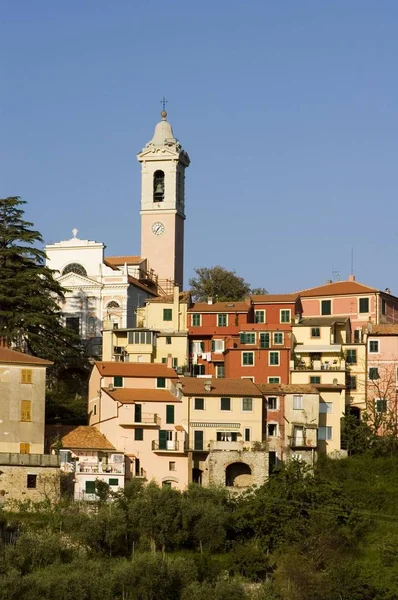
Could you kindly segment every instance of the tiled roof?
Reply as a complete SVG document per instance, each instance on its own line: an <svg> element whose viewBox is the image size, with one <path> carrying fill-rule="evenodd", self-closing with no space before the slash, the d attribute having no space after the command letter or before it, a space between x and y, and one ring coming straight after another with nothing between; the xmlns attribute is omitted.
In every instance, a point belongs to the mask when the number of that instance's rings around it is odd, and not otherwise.
<svg viewBox="0 0 398 600"><path fill-rule="evenodd" d="M226 313L247 312L250 308L251 304L248 302L216 302L212 304L208 304L207 302L194 303L192 307L189 310L189 312L204 313Z"/></svg>
<svg viewBox="0 0 398 600"><path fill-rule="evenodd" d="M152 302L161 303L173 303L174 299L173 294L168 294L164 296L159 296L155 298L150 298L145 301L147 302L154 303ZM180 303L190 303L191 299L191 295L190 291L184 291L179 293L179 299Z"/></svg>
<svg viewBox="0 0 398 600"><path fill-rule="evenodd" d="M182 378L178 381L182 384L182 393L186 396L243 396L260 396L261 394L257 387L252 381L248 379L202 378ZM211 386L210 391L206 391L205 386L206 382L210 382Z"/></svg>
<svg viewBox="0 0 398 600"><path fill-rule="evenodd" d="M322 384L312 384L318 389L334 389L341 390L345 388L345 385L341 384L324 384L320 383Z"/></svg>
<svg viewBox="0 0 398 600"><path fill-rule="evenodd" d="M114 446L109 441L96 427L90 426L79 426L68 433L61 438L63 448L76 449L108 450L115 450Z"/></svg>
<svg viewBox="0 0 398 600"><path fill-rule="evenodd" d="M149 377L156 378L154 377L176 378L177 376L176 371L162 363L139 363L117 362L106 362L96 361L95 365L102 376L110 377L109 376L136 377L138 378Z"/></svg>
<svg viewBox="0 0 398 600"><path fill-rule="evenodd" d="M110 256L105 258L104 261L107 265L108 262L112 266L121 266L125 264L130 265L138 265L142 263L145 259L137 255L132 255L128 256Z"/></svg>
<svg viewBox="0 0 398 600"><path fill-rule="evenodd" d="M114 400L124 404L139 402L165 402L169 403L182 402L168 390L164 389L142 389L118 388L111 391L107 387L102 389Z"/></svg>
<svg viewBox="0 0 398 600"><path fill-rule="evenodd" d="M317 394L319 393L315 386L308 384L257 384L257 386L261 391L262 393L267 395L271 394L275 394L279 395L284 394Z"/></svg>
<svg viewBox="0 0 398 600"><path fill-rule="evenodd" d="M0 347L0 363L15 364L19 364L37 366L49 366L53 364L51 361L46 360L20 352L9 349L10 348Z"/></svg>
<svg viewBox="0 0 398 600"><path fill-rule="evenodd" d="M374 293L378 291L377 289L361 284L355 281L337 281L320 286L300 291L298 293L302 298L311 297L343 295L362 294L369 293Z"/></svg>
<svg viewBox="0 0 398 600"><path fill-rule="evenodd" d="M331 326L336 323L343 324L349 321L349 317L336 317L330 316L332 317L317 317L301 318L299 323L293 323L293 327L299 326L303 327L308 326L306 327L321 326Z"/></svg>
<svg viewBox="0 0 398 600"><path fill-rule="evenodd" d="M265 295L251 295L251 299L253 303L262 303L260 304L269 303L295 303L299 297L299 293L295 293L291 294L285 294L273 295L269 294Z"/></svg>
<svg viewBox="0 0 398 600"><path fill-rule="evenodd" d="M398 323L394 323L396 324L384 324L372 325L370 330L369 333L370 336L375 335L397 335L398 333ZM365 332L366 330L366 325L364 328Z"/></svg>

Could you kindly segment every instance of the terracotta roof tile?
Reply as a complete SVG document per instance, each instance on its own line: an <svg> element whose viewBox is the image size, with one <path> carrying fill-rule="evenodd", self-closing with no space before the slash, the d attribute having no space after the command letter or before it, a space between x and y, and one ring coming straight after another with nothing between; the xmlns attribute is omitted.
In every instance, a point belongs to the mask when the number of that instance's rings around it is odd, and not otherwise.
<svg viewBox="0 0 398 600"><path fill-rule="evenodd" d="M303 290L297 293L303 298L310 297L344 295L348 295L370 293L376 293L378 290L355 281L337 281L320 286Z"/></svg>
<svg viewBox="0 0 398 600"><path fill-rule="evenodd" d="M116 266L123 266L124 264L131 265L138 265L142 263L145 259L137 255L126 255L124 256L110 256L105 258L104 261L105 263L109 263L109 265Z"/></svg>
<svg viewBox="0 0 398 600"><path fill-rule="evenodd" d="M118 388L111 391L107 388L102 388L112 399L121 403L126 404L138 402L164 402L171 403L182 402L168 390L162 389L142 389L122 388Z"/></svg>
<svg viewBox="0 0 398 600"><path fill-rule="evenodd" d="M115 450L114 446L109 441L96 427L90 426L79 426L68 433L61 438L63 448L78 449L109 450Z"/></svg>
<svg viewBox="0 0 398 600"><path fill-rule="evenodd" d="M159 377L171 378L172 379L177 377L176 371L162 363L145 363L111 362L104 362L98 361L94 364L102 376L109 376L134 377L141 378L148 377L152 378Z"/></svg>
<svg viewBox="0 0 398 600"><path fill-rule="evenodd" d="M36 366L49 366L53 364L51 361L46 360L20 352L9 349L10 348L0 347L0 363L15 364L31 365Z"/></svg>
<svg viewBox="0 0 398 600"><path fill-rule="evenodd" d="M209 304L205 302L201 303L194 303L192 307L189 310L189 312L204 313L234 313L239 312L243 313L248 311L251 306L250 302L234 302L216 302L212 304Z"/></svg>
<svg viewBox="0 0 398 600"><path fill-rule="evenodd" d="M269 294L265 295L251 295L251 299L253 303L262 303L260 304L269 303L295 303L299 298L299 293L295 293L291 294L281 294L273 295Z"/></svg>
<svg viewBox="0 0 398 600"><path fill-rule="evenodd" d="M257 386L262 393L267 395L272 394L282 395L283 394L317 394L319 393L315 386L308 384L257 384Z"/></svg>
<svg viewBox="0 0 398 600"><path fill-rule="evenodd" d="M336 323L337 324L344 324L349 321L349 317L332 317L334 316L326 317L321 316L319 317L315 317L301 318L299 322L293 324L293 328L298 326L301 327L324 326L331 326Z"/></svg>
<svg viewBox="0 0 398 600"><path fill-rule="evenodd" d="M147 304L148 302L152 303L154 302L161 303L173 303L174 299L173 294L168 294L164 296L159 296L155 298L150 298L146 300ZM180 303L190 303L191 299L191 295L190 291L184 291L179 293L179 299Z"/></svg>
<svg viewBox="0 0 398 600"><path fill-rule="evenodd" d="M234 396L260 396L261 394L256 385L250 379L242 379L208 378L191 378L187 377L179 380L182 385L182 393L186 396ZM210 391L206 391L205 384L210 381L211 385Z"/></svg>
<svg viewBox="0 0 398 600"><path fill-rule="evenodd" d="M396 324L384 324L372 325L371 330L369 333L370 336L375 335L397 335L398 333L398 323L394 323ZM364 326L364 330L366 333L367 329L367 326Z"/></svg>

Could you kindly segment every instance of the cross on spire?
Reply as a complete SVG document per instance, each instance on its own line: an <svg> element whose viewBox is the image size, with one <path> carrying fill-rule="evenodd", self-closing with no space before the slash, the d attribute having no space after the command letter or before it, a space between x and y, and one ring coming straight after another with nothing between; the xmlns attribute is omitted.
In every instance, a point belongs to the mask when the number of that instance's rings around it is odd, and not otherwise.
<svg viewBox="0 0 398 600"><path fill-rule="evenodd" d="M164 96L163 96L162 100L160 102L162 105L162 110L165 111L166 109L166 105L168 102Z"/></svg>

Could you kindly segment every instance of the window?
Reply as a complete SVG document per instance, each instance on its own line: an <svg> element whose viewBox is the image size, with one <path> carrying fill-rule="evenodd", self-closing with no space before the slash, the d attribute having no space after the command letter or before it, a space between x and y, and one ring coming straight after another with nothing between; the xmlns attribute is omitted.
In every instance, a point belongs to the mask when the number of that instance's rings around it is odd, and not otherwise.
<svg viewBox="0 0 398 600"><path fill-rule="evenodd" d="M314 338L320 338L320 328L318 327L312 327L311 330L311 337Z"/></svg>
<svg viewBox="0 0 398 600"><path fill-rule="evenodd" d="M242 366L253 366L254 364L254 352L242 352L241 362Z"/></svg>
<svg viewBox="0 0 398 600"><path fill-rule="evenodd" d="M166 336L166 337L165 341L166 345L170 345L172 344L172 340L171 336Z"/></svg>
<svg viewBox="0 0 398 600"><path fill-rule="evenodd" d="M268 396L267 401L268 410L277 410L278 408L278 398L276 397L269 397Z"/></svg>
<svg viewBox="0 0 398 600"><path fill-rule="evenodd" d="M169 461L169 471L175 471L176 469L176 462L174 461Z"/></svg>
<svg viewBox="0 0 398 600"><path fill-rule="evenodd" d="M369 313L369 298L360 298L359 301L359 313Z"/></svg>
<svg viewBox="0 0 398 600"><path fill-rule="evenodd" d="M204 410L204 398L194 398L194 410Z"/></svg>
<svg viewBox="0 0 398 600"><path fill-rule="evenodd" d="M166 378L164 377L157 377L156 386L158 388L166 388Z"/></svg>
<svg viewBox="0 0 398 600"><path fill-rule="evenodd" d="M195 354L200 354L204 352L205 348L204 342L202 341L193 341L192 344L192 353Z"/></svg>
<svg viewBox="0 0 398 600"><path fill-rule="evenodd" d="M153 342L153 334L152 332L144 331L136 331L134 332L128 332L128 343L131 344L152 344Z"/></svg>
<svg viewBox="0 0 398 600"><path fill-rule="evenodd" d="M255 322L258 323L265 323L265 310L255 310Z"/></svg>
<svg viewBox="0 0 398 600"><path fill-rule="evenodd" d="M83 266L77 263L69 263L63 270L61 275L65 275L69 273L74 273L82 276L87 277L87 272Z"/></svg>
<svg viewBox="0 0 398 600"><path fill-rule="evenodd" d="M382 299L382 314L385 315L386 313L386 300L384 299Z"/></svg>
<svg viewBox="0 0 398 600"><path fill-rule="evenodd" d="M331 425L326 427L319 427L318 432L318 440L326 441L332 439L332 429Z"/></svg>
<svg viewBox="0 0 398 600"><path fill-rule="evenodd" d="M348 349L346 355L346 360L347 364L357 364L357 350L355 349Z"/></svg>
<svg viewBox="0 0 398 600"><path fill-rule="evenodd" d="M256 334L251 332L241 332L240 335L240 343L243 344L247 344L252 345L256 343Z"/></svg>
<svg viewBox="0 0 398 600"><path fill-rule="evenodd" d="M30 443L25 443L21 442L20 445L20 454L30 454Z"/></svg>
<svg viewBox="0 0 398 600"><path fill-rule="evenodd" d="M246 442L250 442L251 440L251 432L250 428L245 428L244 431L244 441Z"/></svg>
<svg viewBox="0 0 398 600"><path fill-rule="evenodd" d="M95 494L96 492L95 481L86 481L85 484L85 493L90 494Z"/></svg>
<svg viewBox="0 0 398 600"><path fill-rule="evenodd" d="M167 480L163 481L162 482L162 488L170 488L171 490L172 486L172 482Z"/></svg>
<svg viewBox="0 0 398 600"><path fill-rule="evenodd" d="M219 339L215 339L211 341L211 351L219 354L224 352L224 340Z"/></svg>
<svg viewBox="0 0 398 600"><path fill-rule="evenodd" d="M369 343L369 353L379 353L379 341L377 340L370 340Z"/></svg>
<svg viewBox="0 0 398 600"><path fill-rule="evenodd" d="M271 351L269 354L269 365L272 366L278 366L279 364L279 351Z"/></svg>
<svg viewBox="0 0 398 600"><path fill-rule="evenodd" d="M143 428L135 428L134 433L135 431L135 433L134 437L135 441L143 441L144 437L144 435L143 437L144 432Z"/></svg>
<svg viewBox="0 0 398 600"><path fill-rule="evenodd" d="M110 478L109 481L109 486L117 486L119 485L119 481L118 478Z"/></svg>
<svg viewBox="0 0 398 600"><path fill-rule="evenodd" d="M65 324L66 328L71 330L78 334L80 333L80 318L78 317L66 317L65 320Z"/></svg>
<svg viewBox="0 0 398 600"><path fill-rule="evenodd" d="M172 309L163 309L163 321L172 321Z"/></svg>
<svg viewBox="0 0 398 600"><path fill-rule="evenodd" d="M360 343L361 341L361 329L355 329L354 332L354 343Z"/></svg>
<svg viewBox="0 0 398 600"><path fill-rule="evenodd" d="M220 401L220 409L224 411L230 411L231 409L231 399L228 397L222 397Z"/></svg>
<svg viewBox="0 0 398 600"><path fill-rule="evenodd" d="M98 405L94 404L93 409L93 414L94 416L97 415L97 406Z"/></svg>
<svg viewBox="0 0 398 600"><path fill-rule="evenodd" d="M216 374L216 378L224 378L225 376L225 367L223 363L218 363L220 364L215 364Z"/></svg>
<svg viewBox="0 0 398 600"><path fill-rule="evenodd" d="M293 409L296 410L301 410L302 408L302 402L303 398L302 395L293 395Z"/></svg>
<svg viewBox="0 0 398 600"><path fill-rule="evenodd" d="M252 411L253 409L253 399L251 398L243 398L242 401L242 411Z"/></svg>
<svg viewBox="0 0 398 600"><path fill-rule="evenodd" d="M22 369L21 372L21 383L24 384L31 384L32 382L32 369Z"/></svg>
<svg viewBox="0 0 398 600"><path fill-rule="evenodd" d="M198 365L193 365L193 375L196 376L205 375L205 365L201 364L196 364Z"/></svg>
<svg viewBox="0 0 398 600"><path fill-rule="evenodd" d="M140 460L139 458L135 458L134 464L135 476L139 477L140 476L142 472L140 466Z"/></svg>
<svg viewBox="0 0 398 600"><path fill-rule="evenodd" d="M273 342L275 345L279 345L283 344L283 333L281 332L274 332L273 337Z"/></svg>
<svg viewBox="0 0 398 600"><path fill-rule="evenodd" d="M165 186L165 173L161 170L155 170L153 177L153 202L161 202L164 200Z"/></svg>
<svg viewBox="0 0 398 600"><path fill-rule="evenodd" d="M271 384L279 384L280 382L280 377L268 377L267 381Z"/></svg>
<svg viewBox="0 0 398 600"><path fill-rule="evenodd" d="M291 310L289 309L282 309L284 310L280 310L280 323L290 323L291 319Z"/></svg>
<svg viewBox="0 0 398 600"><path fill-rule="evenodd" d="M273 437L277 436L278 434L278 425L275 423L269 423L267 426L268 436Z"/></svg>
<svg viewBox="0 0 398 600"><path fill-rule="evenodd" d="M357 378L356 376L348 375L347 374L346 387L349 390L356 390L357 388Z"/></svg>
<svg viewBox="0 0 398 600"><path fill-rule="evenodd" d="M30 422L31 420L31 401L27 400L22 400L21 403L21 416L20 420L24 422Z"/></svg>
<svg viewBox="0 0 398 600"><path fill-rule="evenodd" d="M385 413L387 410L387 403L386 399L377 398L376 400L375 398L376 412L379 413Z"/></svg>
<svg viewBox="0 0 398 600"><path fill-rule="evenodd" d="M270 334L267 332L260 332L259 337L260 335L260 348L264 348L266 349L270 347Z"/></svg>
<svg viewBox="0 0 398 600"><path fill-rule="evenodd" d="M172 365L175 370L178 366L178 357L177 359L176 357L172 359Z"/></svg>
<svg viewBox="0 0 398 600"><path fill-rule="evenodd" d="M166 424L174 424L175 420L175 409L174 405L166 405Z"/></svg>
<svg viewBox="0 0 398 600"><path fill-rule="evenodd" d="M313 384L320 384L321 382L321 377L319 376L310 376L310 383Z"/></svg>
<svg viewBox="0 0 398 600"><path fill-rule="evenodd" d="M218 314L217 317L217 326L219 327L223 327L227 326L228 319L228 315L226 314Z"/></svg>
<svg viewBox="0 0 398 600"><path fill-rule="evenodd" d="M237 440L237 432L223 431L217 431L216 436L217 441L228 442L236 442Z"/></svg>
<svg viewBox="0 0 398 600"><path fill-rule="evenodd" d="M321 303L321 315L331 315L331 300L322 300Z"/></svg>
<svg viewBox="0 0 398 600"><path fill-rule="evenodd" d="M329 414L333 413L333 403L331 402L320 402L319 407L319 413L322 414Z"/></svg>
<svg viewBox="0 0 398 600"><path fill-rule="evenodd" d="M194 450L203 450L203 431L201 430L195 430L194 433Z"/></svg>
<svg viewBox="0 0 398 600"><path fill-rule="evenodd" d="M27 477L27 488L32 489L36 489L37 485L37 475L35 474L28 474Z"/></svg>
<svg viewBox="0 0 398 600"><path fill-rule="evenodd" d="M371 380L375 380L379 379L379 375L378 368L376 367L370 367L369 370L369 379Z"/></svg>
<svg viewBox="0 0 398 600"><path fill-rule="evenodd" d="M121 376L114 376L113 381L113 386L116 387L123 387L123 377Z"/></svg>
<svg viewBox="0 0 398 600"><path fill-rule="evenodd" d="M191 322L192 326L201 326L201 314L192 314L191 318Z"/></svg>

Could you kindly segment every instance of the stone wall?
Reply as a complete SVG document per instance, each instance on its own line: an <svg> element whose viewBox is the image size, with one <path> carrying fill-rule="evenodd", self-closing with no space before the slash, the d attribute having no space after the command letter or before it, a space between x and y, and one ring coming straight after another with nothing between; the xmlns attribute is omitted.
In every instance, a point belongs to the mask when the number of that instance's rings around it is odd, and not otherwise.
<svg viewBox="0 0 398 600"><path fill-rule="evenodd" d="M48 499L55 501L59 498L60 492L60 470L58 467L28 466L18 466L0 465L0 505L13 500L24 501L24 500L41 501ZM35 487L28 487L28 478L30 486L35 484ZM28 475L35 477L28 477Z"/></svg>
<svg viewBox="0 0 398 600"><path fill-rule="evenodd" d="M268 452L262 451L214 451L210 452L207 458L203 475L203 485L216 485L225 486L227 482L230 487L239 488L244 488L253 485L261 486L267 480L269 471L269 459Z"/></svg>

